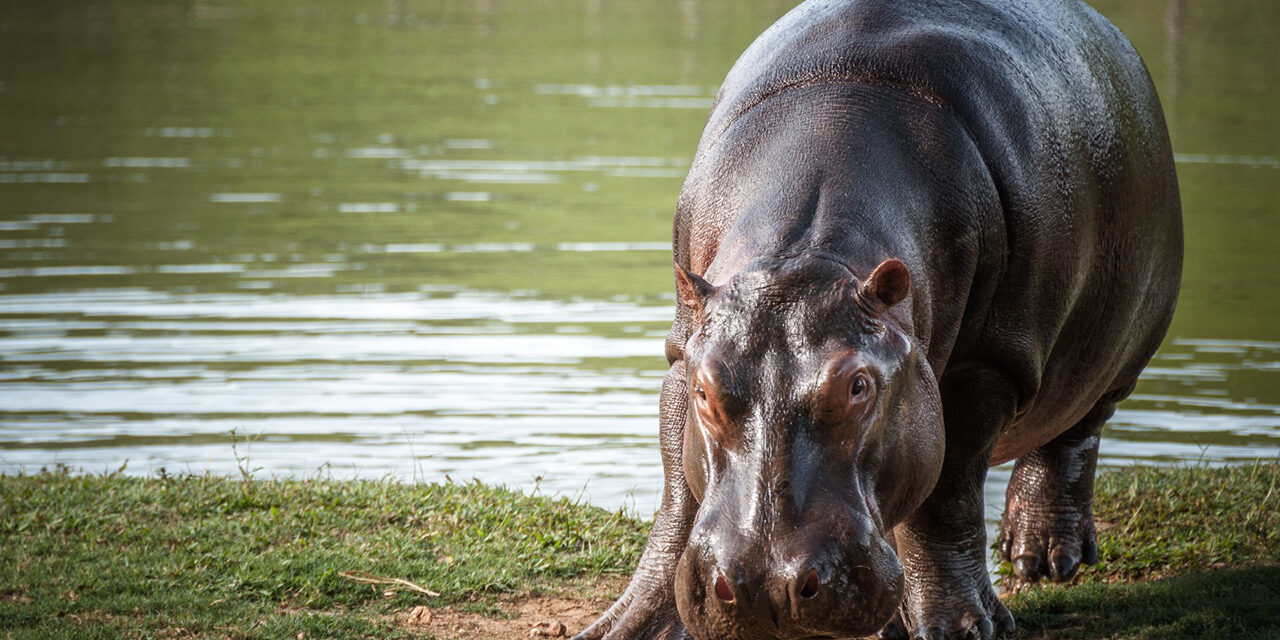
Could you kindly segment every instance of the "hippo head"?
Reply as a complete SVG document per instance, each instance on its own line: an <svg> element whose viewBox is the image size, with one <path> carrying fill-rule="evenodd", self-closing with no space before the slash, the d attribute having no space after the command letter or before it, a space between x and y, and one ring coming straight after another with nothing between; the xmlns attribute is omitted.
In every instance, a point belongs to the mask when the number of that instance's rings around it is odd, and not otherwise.
<svg viewBox="0 0 1280 640"><path fill-rule="evenodd" d="M677 266L680 303L695 309L699 321L685 348L689 408L683 448L686 478L700 508L676 574L676 596L681 619L697 639L850 638L874 633L890 620L903 594L903 570L887 537L893 526L920 505L937 481L942 464L943 436L941 407L934 373L898 320L911 312L893 308L909 295L909 273L901 261L889 258L861 282L843 263L814 254L778 259L758 259L718 288Z"/></svg>

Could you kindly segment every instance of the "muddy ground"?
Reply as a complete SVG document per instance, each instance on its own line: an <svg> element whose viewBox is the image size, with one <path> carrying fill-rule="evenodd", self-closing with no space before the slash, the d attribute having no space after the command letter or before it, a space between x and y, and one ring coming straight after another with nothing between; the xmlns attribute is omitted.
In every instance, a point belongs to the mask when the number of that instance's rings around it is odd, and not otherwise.
<svg viewBox="0 0 1280 640"><path fill-rule="evenodd" d="M397 621L406 628L423 632L423 636L464 640L513 640L523 638L568 638L590 625L608 608L625 587L628 577L614 577L603 578L554 595L525 596L501 601L498 605L510 618L502 619L462 610L456 606L432 607L416 607L397 615Z"/></svg>

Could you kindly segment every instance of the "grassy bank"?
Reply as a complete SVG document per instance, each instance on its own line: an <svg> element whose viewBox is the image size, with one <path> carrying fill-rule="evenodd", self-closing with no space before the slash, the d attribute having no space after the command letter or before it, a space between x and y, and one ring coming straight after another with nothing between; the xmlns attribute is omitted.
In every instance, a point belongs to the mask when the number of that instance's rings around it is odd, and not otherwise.
<svg viewBox="0 0 1280 640"><path fill-rule="evenodd" d="M501 617L515 599L552 595L604 601L633 567L648 527L642 521L565 500L530 497L476 484L408 485L389 482L313 480L244 480L206 476L139 478L52 473L0 478L0 635L7 638L222 638L451 638L462 633L447 625L415 625L407 612L422 604L436 611L471 612ZM1036 589L1009 598L1023 637L1136 638L1177 637L1280 637L1280 465L1273 463L1221 469L1136 469L1100 478L1096 513L1108 524L1099 537L1102 562L1081 576L1086 585L1069 589ZM368 583L371 578L400 579L406 582ZM408 584L441 594L428 596Z"/></svg>
<svg viewBox="0 0 1280 640"><path fill-rule="evenodd" d="M1271 462L1212 469L1203 467L1177 469L1141 467L1100 475L1096 486L1095 519L1099 529L1099 564L1084 568L1072 588L1037 588L1010 598L1008 604L1016 616L1021 638L1188 638L1280 638L1280 463Z"/></svg>
<svg viewBox="0 0 1280 640"><path fill-rule="evenodd" d="M417 604L456 604L484 611L499 594L546 592L573 578L628 570L645 538L647 525L627 517L557 499L533 498L478 484L411 485L370 481L252 481L210 476L139 478L46 474L0 479L0 568L0 611L0 628L13 637L273 637L422 637L398 624L394 615ZM349 570L379 577L404 579L441 595L432 598L399 584L371 585L342 577Z"/></svg>

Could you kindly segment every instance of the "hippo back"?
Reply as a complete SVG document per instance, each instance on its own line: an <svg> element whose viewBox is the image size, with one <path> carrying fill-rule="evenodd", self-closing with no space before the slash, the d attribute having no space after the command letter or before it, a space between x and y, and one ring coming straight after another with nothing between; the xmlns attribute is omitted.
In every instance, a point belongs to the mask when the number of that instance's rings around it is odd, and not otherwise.
<svg viewBox="0 0 1280 640"><path fill-rule="evenodd" d="M1091 8L1075 0L812 0L796 8L758 38L739 60L724 82L698 148L702 159L737 118L772 96L803 86L844 82L886 86L905 91L955 116L979 150L997 192L1000 210L985 213L982 282L953 283L970 289L965 318L975 318L947 348L949 364L978 358L996 364L1016 379L1020 394L1018 422L1040 425L1019 435L1016 424L995 452L996 461L1015 457L1084 414L1100 397L1123 398L1158 345L1172 316L1181 266L1181 216L1171 151L1158 100L1142 61L1121 33ZM677 253L689 254L680 244L680 227L699 223L677 213ZM945 238L937 240L936 251L948 251Z"/></svg>

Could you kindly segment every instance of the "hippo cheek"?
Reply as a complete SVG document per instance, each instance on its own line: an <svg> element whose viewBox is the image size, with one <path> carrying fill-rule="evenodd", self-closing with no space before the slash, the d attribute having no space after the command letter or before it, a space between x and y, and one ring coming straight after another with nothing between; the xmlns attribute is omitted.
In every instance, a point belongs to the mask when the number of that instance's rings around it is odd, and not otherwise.
<svg viewBox="0 0 1280 640"><path fill-rule="evenodd" d="M834 538L809 535L786 536L792 541L774 543L730 534L726 536L713 534L695 535L678 564L675 582L677 607L682 620L693 636L702 640L733 638L740 640L796 640L804 638L850 638L873 634L889 621L902 598L904 573L890 546L877 534L869 549L866 543L840 548ZM805 538L816 543L796 545Z"/></svg>

